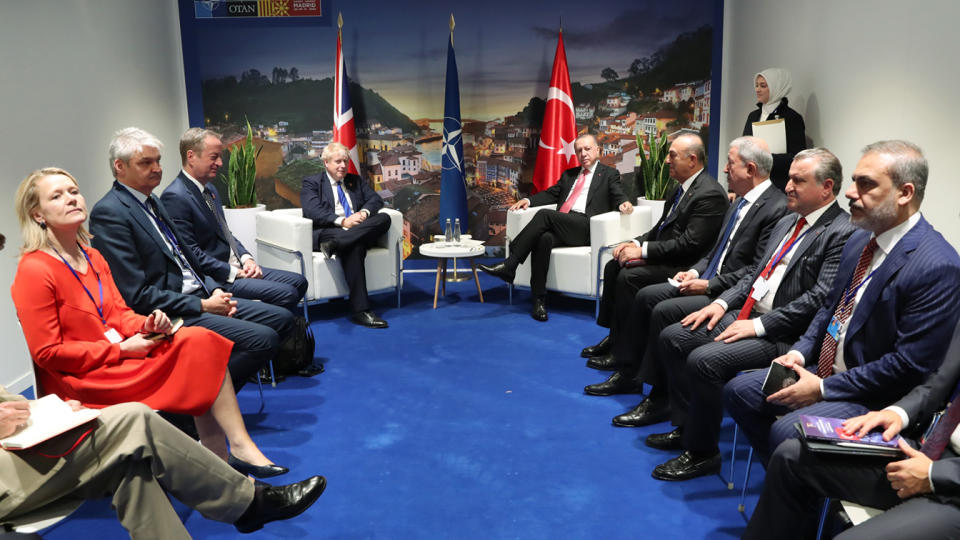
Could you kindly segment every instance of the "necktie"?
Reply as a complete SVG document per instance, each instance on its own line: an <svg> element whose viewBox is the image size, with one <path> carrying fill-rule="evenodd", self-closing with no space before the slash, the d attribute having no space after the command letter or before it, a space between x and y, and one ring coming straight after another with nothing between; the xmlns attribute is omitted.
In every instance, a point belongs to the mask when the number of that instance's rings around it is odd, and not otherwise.
<svg viewBox="0 0 960 540"><path fill-rule="evenodd" d="M224 218L217 210L217 203L216 203L212 192L209 188L205 187L202 192L205 202L210 209L219 225L220 228L223 235L227 241L231 251L231 253L239 259L239 253L236 246L235 240Z"/></svg>
<svg viewBox="0 0 960 540"><path fill-rule="evenodd" d="M567 198L558 211L562 213L568 213L574 205L581 193L583 189L588 171L587 169L582 169L581 173Z"/></svg>
<svg viewBox="0 0 960 540"><path fill-rule="evenodd" d="M342 185L342 181L338 181L337 184L338 199L343 209L344 213L344 217L350 217L354 213L351 209L347 196L343 189Z"/></svg>
<svg viewBox="0 0 960 540"><path fill-rule="evenodd" d="M781 248L770 260L759 276L767 280L777 265L779 265L798 237L800 230L805 226L806 222L805 218L800 217L790 238L785 242ZM744 320L748 319L753 308L756 303L756 299L753 296L754 289L751 287L750 293L738 315L737 320Z"/></svg>
<svg viewBox="0 0 960 540"><path fill-rule="evenodd" d="M727 247L727 243L729 239L734 226L744 205L746 204L747 200L741 197L727 224L721 237L721 241L717 244L717 248L713 254L709 263L703 275L700 275L701 279L709 280L717 273L721 259Z"/></svg>
<svg viewBox="0 0 960 540"><path fill-rule="evenodd" d="M657 229L658 236L666 224L669 219L675 212L681 199L684 191L681 185L678 189L673 201L671 208L667 216L660 224Z"/></svg>
<svg viewBox="0 0 960 540"><path fill-rule="evenodd" d="M154 216L160 229L171 245L174 255L181 264L194 278L198 283L203 291L209 296L210 292L205 285L203 281L190 265L186 258L182 253L175 235L172 230L166 223L160 212L156 200L150 195L146 200L147 204Z"/></svg>
<svg viewBox="0 0 960 540"><path fill-rule="evenodd" d="M939 459L942 455L949 441L952 434L960 424L960 389L960 384L954 391L953 395L944 415L936 423L929 435L920 447L920 451L933 460Z"/></svg>
<svg viewBox="0 0 960 540"><path fill-rule="evenodd" d="M878 246L875 237L864 247L856 266L850 284L846 287L834 312L831 326L836 321L837 333L842 325L848 320L851 315L856 291L863 281L872 260L874 253ZM824 336L817 367L817 377L824 378L832 374L834 361L836 357L838 342L831 333L827 332Z"/></svg>

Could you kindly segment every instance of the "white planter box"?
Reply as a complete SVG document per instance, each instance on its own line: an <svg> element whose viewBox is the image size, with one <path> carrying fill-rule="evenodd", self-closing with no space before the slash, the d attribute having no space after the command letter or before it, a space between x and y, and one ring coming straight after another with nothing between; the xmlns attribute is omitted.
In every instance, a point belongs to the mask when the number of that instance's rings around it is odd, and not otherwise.
<svg viewBox="0 0 960 540"><path fill-rule="evenodd" d="M256 215L261 212L265 211L265 204L258 204L256 207L231 209L232 208L224 208L226 221L233 235L237 238L256 260L258 260L256 237Z"/></svg>

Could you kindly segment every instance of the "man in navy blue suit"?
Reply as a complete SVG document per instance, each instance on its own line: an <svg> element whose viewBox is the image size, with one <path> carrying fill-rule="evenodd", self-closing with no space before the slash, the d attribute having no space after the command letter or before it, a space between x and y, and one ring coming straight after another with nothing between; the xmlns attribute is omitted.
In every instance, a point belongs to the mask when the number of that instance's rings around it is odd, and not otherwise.
<svg viewBox="0 0 960 540"><path fill-rule="evenodd" d="M960 257L953 248L919 213L928 174L928 164L919 147L904 141L882 141L867 146L853 174L853 183L845 195L850 200L851 222L861 229L848 239L831 291L808 327L789 352L773 360L796 371L797 382L767 397L760 391L767 369L733 378L724 388L724 402L728 411L746 435L764 464L780 443L797 435L794 425L800 415L848 418L889 404L923 382L941 364L960 313Z"/></svg>
<svg viewBox="0 0 960 540"><path fill-rule="evenodd" d="M238 391L248 379L274 357L280 342L293 328L293 316L287 309L267 303L233 299L223 286L202 271L200 263L175 229L172 218L153 192L161 180L160 152L163 144L154 136L138 128L127 128L116 133L110 145L110 163L116 182L94 207L90 215L90 229L94 236L93 243L109 263L115 282L125 301L134 311L144 314L159 308L172 317L183 317L185 324L205 327L235 342L228 366L234 386Z"/></svg>
<svg viewBox="0 0 960 540"><path fill-rule="evenodd" d="M219 133L199 128L189 128L180 139L180 152L183 168L178 176L164 191L161 198L165 208L172 217L178 233L185 245L191 249L199 262L201 271L223 285L225 289L236 297L262 301L281 306L293 311L306 292L307 282L303 276L293 272L260 267L246 248L231 232L226 222L219 193L213 183L222 164L223 144Z"/></svg>
<svg viewBox="0 0 960 540"><path fill-rule="evenodd" d="M382 198L360 176L348 173L349 157L348 149L341 143L333 142L323 149L321 156L326 168L324 173L304 178L300 196L303 216L313 222L314 249L320 251L328 258L335 256L340 260L350 293L352 311L351 320L358 324L373 328L385 328L389 325L371 310L368 298L364 265L367 248L372 245L389 229L391 221L388 215L378 213L383 206Z"/></svg>

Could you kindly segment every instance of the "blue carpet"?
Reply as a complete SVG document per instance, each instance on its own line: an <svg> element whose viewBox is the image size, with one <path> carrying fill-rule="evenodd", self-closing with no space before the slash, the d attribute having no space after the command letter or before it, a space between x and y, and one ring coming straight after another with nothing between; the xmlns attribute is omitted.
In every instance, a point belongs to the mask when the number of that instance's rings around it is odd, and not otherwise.
<svg viewBox="0 0 960 540"><path fill-rule="evenodd" d="M612 427L610 419L640 402L641 396L592 397L582 394L583 385L603 380L606 374L586 368L578 350L606 334L593 321L594 302L555 295L549 296L550 322L541 324L528 317L529 293L515 291L513 307L508 304L506 286L492 278L481 276L486 303L480 304L473 281L450 284L436 311L432 309L433 273L407 273L401 309L390 294L374 296L375 310L390 322L389 330L364 329L343 318L348 305L340 300L310 308L320 356L326 358L326 373L310 379L294 377L266 391L267 406L261 415L256 387L249 385L238 396L250 432L267 456L292 469L281 481L295 481L316 473L328 477L328 491L300 518L268 525L257 537L346 539L509 538L738 538L746 522L736 510L746 455L745 441L739 445L736 491L729 491L718 474L681 483L658 482L649 475L654 466L675 455L643 446L645 435L668 430L667 424L631 429ZM44 536L51 539L127 539L106 500L86 502L77 513ZM232 538L238 535L230 525L212 522L178 503L177 508L194 538ZM763 481L762 467L754 466L746 506L751 512ZM733 428L727 418L721 447L726 478Z"/></svg>

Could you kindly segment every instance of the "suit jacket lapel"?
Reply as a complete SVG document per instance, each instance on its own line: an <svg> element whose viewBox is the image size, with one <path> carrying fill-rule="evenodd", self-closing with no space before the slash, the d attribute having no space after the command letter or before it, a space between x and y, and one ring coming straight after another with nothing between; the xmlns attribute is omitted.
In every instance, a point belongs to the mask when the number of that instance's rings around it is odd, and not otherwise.
<svg viewBox="0 0 960 540"><path fill-rule="evenodd" d="M747 213L742 219L737 231L744 230L749 230L752 225L752 221L769 198L772 189L778 189L774 186L769 186L761 195L750 207ZM731 206L735 209L735 204Z"/></svg>
<svg viewBox="0 0 960 540"><path fill-rule="evenodd" d="M224 236L222 228L217 218L208 205L202 193L193 182L186 178L182 174L178 176L176 181L180 181L199 207L202 214L208 222L207 227L212 228L221 239L229 243Z"/></svg>
<svg viewBox="0 0 960 540"><path fill-rule="evenodd" d="M677 216L684 212L694 198L694 194L702 183L702 177L705 171L704 169L693 181L688 191L683 194L679 203L674 211L670 213L670 208L673 203L673 199L676 195L676 190L680 189L679 183L672 192L672 197L665 202L665 211L668 212L664 221L664 227L675 220Z"/></svg>
<svg viewBox="0 0 960 540"><path fill-rule="evenodd" d="M871 311L881 292L888 282L894 278L897 273L907 261L910 253L916 249L921 239L930 226L922 217L919 222L895 245L891 253L887 255L867 284L862 296L856 306L847 331L847 336L852 336L860 329L869 317ZM857 252L857 261L863 246Z"/></svg>
<svg viewBox="0 0 960 540"><path fill-rule="evenodd" d="M114 190L117 192L119 201L127 207L128 211L138 226L140 226L157 245L159 250L175 263L177 263L175 256L158 231L158 225L154 224L152 219L145 214L143 207L135 197L122 185L115 181ZM169 220L168 215L163 218ZM161 211L163 215L166 212Z"/></svg>
<svg viewBox="0 0 960 540"><path fill-rule="evenodd" d="M785 275L790 272L805 251L816 242L827 226L832 222L836 215L840 210L836 202L833 202L829 208L825 211L804 236L800 244L794 249L786 270Z"/></svg>
<svg viewBox="0 0 960 540"><path fill-rule="evenodd" d="M599 188L601 181L603 169L601 168L600 164L597 164L594 173L591 183L588 189L587 197L586 201L588 205L590 201Z"/></svg>

